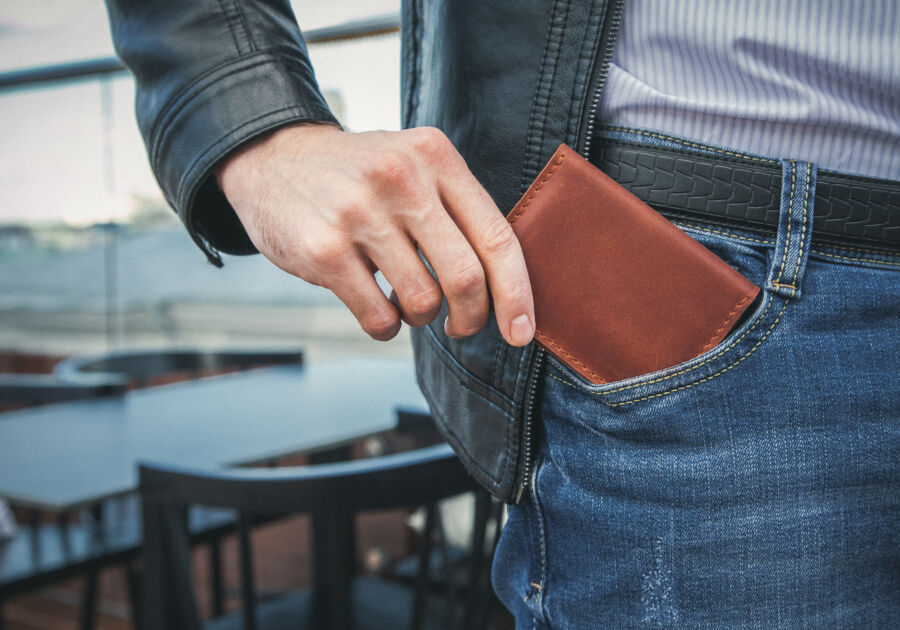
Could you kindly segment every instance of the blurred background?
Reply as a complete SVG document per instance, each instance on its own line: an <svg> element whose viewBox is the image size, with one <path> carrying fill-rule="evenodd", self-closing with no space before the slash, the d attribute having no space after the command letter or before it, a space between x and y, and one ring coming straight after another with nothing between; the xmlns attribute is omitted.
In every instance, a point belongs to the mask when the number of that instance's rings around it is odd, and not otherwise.
<svg viewBox="0 0 900 630"><path fill-rule="evenodd" d="M0 88L0 353L3 371L41 370L42 361L33 357L122 349L129 347L251 345L303 347L309 359L347 354L410 355L407 331L390 343L376 343L360 332L354 319L330 293L286 275L259 256L227 258L224 270L208 265L164 200L150 170L133 112L134 85L126 71ZM114 57L104 5L100 0L4 0L0 5L0 73L12 78L20 71ZM350 130L399 129L399 33L395 31L309 45L321 88L335 114ZM389 18L399 12L399 0L345 0L338 2L295 0L292 6L305 33L367 18Z"/></svg>
<svg viewBox="0 0 900 630"><path fill-rule="evenodd" d="M258 256L226 257L224 269L211 267L165 202L152 174L134 116L134 86L131 76L117 64L102 0L3 0L0 4L0 369L5 395L24 391L21 376L52 380L54 365L73 355L113 356L136 348L163 355L171 349L301 349L303 366L285 367L300 374L326 373L312 367L335 359L404 366L413 385L408 329L386 344L372 341L333 294L288 275ZM0 628L7 630L123 629L135 627L135 563L142 543L138 496L131 492L110 512L105 498L89 507L52 512L0 497ZM294 0L292 5L307 39L321 89L338 119L349 130L400 129L399 0ZM359 517L355 538L356 572L410 580L415 574L417 541L441 541L443 576L456 570L472 532L492 528L469 494L440 504L444 517L437 517L433 503L426 513L411 506ZM304 516L253 528L254 581L260 599L310 585L314 577L310 557L313 524ZM211 556L193 554L194 570L211 574L215 589L199 603L211 618L241 608L244 574L239 568L235 515L230 514L221 525L213 519L197 530L212 541ZM0 441L0 460L21 462L5 474L27 486L36 478L54 480L54 465L41 470L28 459L45 446L25 432L50 427L46 417L28 410L9 411L1 420L9 433L23 429L18 446ZM401 433L393 407L390 418L399 428L340 447L340 453L358 460L435 443L434 427L413 424L413 438ZM66 443L74 419L66 417L61 429L49 428L44 441L62 442L74 461L85 456ZM490 592L479 576L471 590L455 593L447 576L448 599L465 598L471 611L475 594ZM266 462L270 465L302 465L332 460L302 453ZM37 380L37 389L63 400L74 392ZM292 406L287 412L303 433L302 412ZM483 539L472 546L478 568L485 545ZM128 392L122 408L128 410L140 395ZM8 405L0 394L0 410L17 409L21 404ZM78 406L47 413L62 417ZM172 380L128 385L129 390ZM420 587L432 588L432 581L416 578ZM492 523L499 527L501 513L493 511ZM471 490L471 481L464 475L463 491Z"/></svg>

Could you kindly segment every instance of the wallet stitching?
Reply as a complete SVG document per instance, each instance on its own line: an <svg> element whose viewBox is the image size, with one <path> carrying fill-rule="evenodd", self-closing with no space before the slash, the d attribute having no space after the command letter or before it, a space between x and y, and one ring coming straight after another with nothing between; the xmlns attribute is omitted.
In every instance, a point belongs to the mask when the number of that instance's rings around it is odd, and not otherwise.
<svg viewBox="0 0 900 630"><path fill-rule="evenodd" d="M521 204L518 209L510 216L509 222L512 226L516 221L522 215L536 195L542 190L544 185L562 164L565 158L565 154L560 153L558 157L552 162L552 165L546 173L533 188L530 194ZM547 335L540 331L536 331L535 336L557 349L557 350L583 368L588 374L604 383L606 382L599 374L595 372L560 345L552 340Z"/></svg>
<svg viewBox="0 0 900 630"><path fill-rule="evenodd" d="M767 338L779 322L790 302L790 298L786 299L782 308L769 328L760 340L748 351L731 364L709 376L694 382L668 390L645 396L636 399L613 403L609 402L603 402L611 407L618 407L668 395L680 391L685 390L709 381L723 374L736 366L758 349ZM614 391L647 385L676 376L700 367L708 363L723 353L721 353L694 367L685 369L678 373L648 382L628 386ZM589 392L568 381L549 374L551 378L582 392L601 398L606 396L613 392ZM745 336L751 329L740 338Z"/></svg>
<svg viewBox="0 0 900 630"><path fill-rule="evenodd" d="M603 383L607 382L602 376L595 372L582 362L568 352L560 345L551 339L545 334L539 331L536 331L535 335L541 340L551 345L565 356L573 361L584 369L589 374Z"/></svg>
<svg viewBox="0 0 900 630"><path fill-rule="evenodd" d="M609 126L604 129L626 133L630 133L669 141L686 146L703 149L709 151L742 159L770 164L778 164L778 160L756 157L711 146L684 140L661 134L638 130L621 127Z"/></svg>
<svg viewBox="0 0 900 630"><path fill-rule="evenodd" d="M773 284L777 286L785 286L779 284L784 271L787 254L788 249L791 243L791 232L792 212L795 188L796 170L796 163L790 160L791 168L791 186L789 196L788 205L787 228L785 241L783 247L783 254L779 268L779 273Z"/></svg>
<svg viewBox="0 0 900 630"><path fill-rule="evenodd" d="M707 343L703 347L702 352L705 352L712 348L717 337L726 327L744 303L749 299L750 295L744 295L736 304L732 310L728 315L722 324L713 334Z"/></svg>

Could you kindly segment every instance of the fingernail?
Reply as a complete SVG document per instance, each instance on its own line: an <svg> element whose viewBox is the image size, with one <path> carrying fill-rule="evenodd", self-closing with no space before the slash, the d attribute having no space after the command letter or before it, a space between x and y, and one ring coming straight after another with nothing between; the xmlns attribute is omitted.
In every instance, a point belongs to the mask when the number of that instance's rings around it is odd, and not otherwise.
<svg viewBox="0 0 900 630"><path fill-rule="evenodd" d="M513 345L521 346L530 342L534 335L534 327L526 314L521 314L512 320L510 328L510 335Z"/></svg>
<svg viewBox="0 0 900 630"><path fill-rule="evenodd" d="M450 333L448 329L449 317L446 317L444 321L444 328L445 334L450 338L455 339L459 337L457 337Z"/></svg>

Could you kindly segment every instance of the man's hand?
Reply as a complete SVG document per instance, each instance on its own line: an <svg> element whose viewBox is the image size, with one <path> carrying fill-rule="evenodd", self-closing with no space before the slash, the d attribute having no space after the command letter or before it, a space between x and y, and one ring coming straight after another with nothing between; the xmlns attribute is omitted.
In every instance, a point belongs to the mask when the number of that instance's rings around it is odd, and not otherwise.
<svg viewBox="0 0 900 630"><path fill-rule="evenodd" d="M501 334L511 345L524 346L534 335L534 310L530 284L521 249L511 227L445 135L432 127L393 132L347 133L331 125L305 124L282 129L228 157L217 174L222 188L257 249L281 269L335 293L353 313L364 331L377 340L388 340L398 333L402 320L413 326L422 326L436 318L444 295L450 307L444 330L452 337L467 337L484 328L492 302ZM372 274L380 269L393 289L390 300L382 293ZM417 253L419 248L439 277L436 283Z"/></svg>

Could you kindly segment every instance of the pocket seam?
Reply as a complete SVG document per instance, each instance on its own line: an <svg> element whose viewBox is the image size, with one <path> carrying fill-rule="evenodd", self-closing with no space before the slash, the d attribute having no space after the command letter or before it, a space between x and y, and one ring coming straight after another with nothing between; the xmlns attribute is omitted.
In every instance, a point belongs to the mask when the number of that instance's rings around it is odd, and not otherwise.
<svg viewBox="0 0 900 630"><path fill-rule="evenodd" d="M604 392L587 392L596 396L604 396L639 387L655 384L681 375L699 368L717 359L732 349L762 322L772 305L772 298L769 298L766 308L757 316L753 324L738 337L719 350L702 362L696 365L685 368L675 373L659 377L650 381L634 383Z"/></svg>
<svg viewBox="0 0 900 630"><path fill-rule="evenodd" d="M618 407L632 404L664 396L691 388L710 381L720 376L735 367L756 351L772 332L783 316L791 299L787 298L782 307L769 328L753 347L739 357L732 363L712 374L699 380L677 387L634 399L617 402L602 401L610 407ZM637 383L607 392L592 392L584 389L575 384L547 372L549 377L578 391L601 399L616 392L660 382L691 371L709 363L731 349L762 321L765 314L771 305L771 301L754 325L749 328L740 337L720 352L701 363L673 374L644 383Z"/></svg>
<svg viewBox="0 0 900 630"><path fill-rule="evenodd" d="M848 257L829 253L816 249L812 249L811 252L815 254L829 258L853 262L862 262L883 265L895 266L900 267L900 262L867 258ZM880 255L873 251L872 251L873 254ZM863 252L867 250L859 250Z"/></svg>

